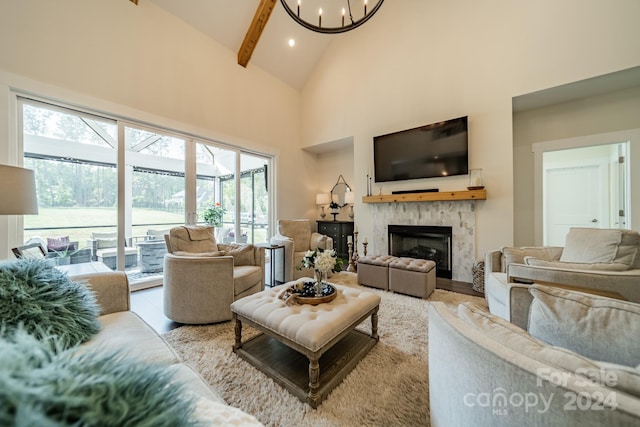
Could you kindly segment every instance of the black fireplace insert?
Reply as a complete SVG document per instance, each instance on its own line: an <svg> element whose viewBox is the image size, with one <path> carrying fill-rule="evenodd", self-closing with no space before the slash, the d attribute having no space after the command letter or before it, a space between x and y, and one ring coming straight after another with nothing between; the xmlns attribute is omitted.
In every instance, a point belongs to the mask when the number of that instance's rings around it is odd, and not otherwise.
<svg viewBox="0 0 640 427"><path fill-rule="evenodd" d="M388 236L389 254L394 256L403 257L419 258L434 261L436 265L436 276L451 279L452 277L452 227L444 226L400 225L388 225Z"/></svg>

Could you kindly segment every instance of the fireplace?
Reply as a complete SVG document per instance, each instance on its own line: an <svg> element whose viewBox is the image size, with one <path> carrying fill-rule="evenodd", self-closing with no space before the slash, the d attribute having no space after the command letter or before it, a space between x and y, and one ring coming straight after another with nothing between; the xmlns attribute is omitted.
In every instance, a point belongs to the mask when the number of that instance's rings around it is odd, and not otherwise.
<svg viewBox="0 0 640 427"><path fill-rule="evenodd" d="M388 236L389 254L395 256L417 258L430 260L436 262L436 273L437 277L452 279L452 227L444 226L400 225L388 225Z"/></svg>

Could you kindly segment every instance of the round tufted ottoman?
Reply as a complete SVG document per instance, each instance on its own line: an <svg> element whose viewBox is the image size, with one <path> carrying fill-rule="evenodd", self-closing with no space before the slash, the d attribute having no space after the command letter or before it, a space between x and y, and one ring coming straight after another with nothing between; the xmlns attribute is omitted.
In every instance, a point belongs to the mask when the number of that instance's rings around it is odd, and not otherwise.
<svg viewBox="0 0 640 427"><path fill-rule="evenodd" d="M288 305L277 296L295 282L291 282L239 299L231 304L232 315L235 322L235 343L233 349L238 355L269 376L304 402L315 408L344 378L368 352L378 340L377 327L377 315L380 299L378 295L352 288L335 285L338 295L332 302L315 305ZM243 323L258 329L261 334L242 342L242 327ZM371 316L371 335L354 328ZM301 364L301 355L306 356L309 365Z"/></svg>
<svg viewBox="0 0 640 427"><path fill-rule="evenodd" d="M436 282L436 266L435 262L429 260L400 257L390 262L389 267L389 290L426 299L435 290Z"/></svg>
<svg viewBox="0 0 640 427"><path fill-rule="evenodd" d="M395 256L387 255L369 255L359 258L357 267L358 283L361 285L373 287L385 290L389 290L389 274L388 269L391 262L397 259Z"/></svg>

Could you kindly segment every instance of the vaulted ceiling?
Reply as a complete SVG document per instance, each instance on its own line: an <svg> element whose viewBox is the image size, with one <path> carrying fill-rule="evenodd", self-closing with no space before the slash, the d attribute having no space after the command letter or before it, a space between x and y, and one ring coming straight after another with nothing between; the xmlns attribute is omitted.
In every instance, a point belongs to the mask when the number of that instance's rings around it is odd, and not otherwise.
<svg viewBox="0 0 640 427"><path fill-rule="evenodd" d="M300 26L289 17L279 1L276 1L269 18L248 63L247 67L258 66L294 88L301 89L331 41L344 35L331 35L314 33ZM258 8L261 4L261 0L140 0L151 1L236 53L238 53ZM295 46L289 46L289 39L295 39ZM311 7L312 0L304 0Z"/></svg>

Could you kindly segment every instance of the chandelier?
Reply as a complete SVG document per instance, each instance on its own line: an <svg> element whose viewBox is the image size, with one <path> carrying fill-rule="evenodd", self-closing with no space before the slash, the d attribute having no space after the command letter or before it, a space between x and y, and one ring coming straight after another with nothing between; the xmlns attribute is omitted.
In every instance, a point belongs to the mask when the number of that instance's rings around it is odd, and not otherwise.
<svg viewBox="0 0 640 427"><path fill-rule="evenodd" d="M358 0L354 1L354 7L352 8L350 0L343 0L341 6L322 6L328 3L336 3L335 1L319 0L280 0L284 8L291 18L299 24L308 29L316 32L330 34L341 33L352 30L360 26L366 22L378 11L384 0Z"/></svg>

